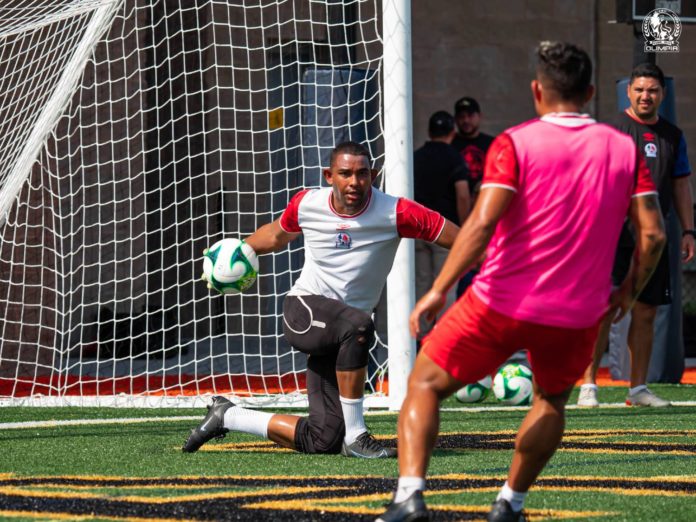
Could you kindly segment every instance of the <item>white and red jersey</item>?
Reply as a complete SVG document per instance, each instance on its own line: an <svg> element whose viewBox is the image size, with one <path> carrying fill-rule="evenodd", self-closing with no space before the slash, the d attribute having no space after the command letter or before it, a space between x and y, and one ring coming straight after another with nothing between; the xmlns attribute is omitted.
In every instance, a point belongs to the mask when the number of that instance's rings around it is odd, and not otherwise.
<svg viewBox="0 0 696 522"><path fill-rule="evenodd" d="M288 295L319 295L338 300L370 314L376 305L391 267L401 237L416 238L432 242L438 238L444 226L445 220L441 215L413 201L388 195L374 188L364 209L355 215L340 215L332 206L332 188L326 188L301 191L292 198L280 219L280 225L283 230L290 233L303 232L305 244L305 262L301 273Z"/></svg>
<svg viewBox="0 0 696 522"><path fill-rule="evenodd" d="M585 328L595 324L606 309L611 288L611 270L620 231L633 197L657 194L644 160L630 137L609 126L597 123L588 117L574 114L552 114L508 129L495 140L488 152L482 187L496 186L517 192L500 220L488 247L486 261L471 287L483 303L498 312L516 319L552 326L568 328Z"/></svg>

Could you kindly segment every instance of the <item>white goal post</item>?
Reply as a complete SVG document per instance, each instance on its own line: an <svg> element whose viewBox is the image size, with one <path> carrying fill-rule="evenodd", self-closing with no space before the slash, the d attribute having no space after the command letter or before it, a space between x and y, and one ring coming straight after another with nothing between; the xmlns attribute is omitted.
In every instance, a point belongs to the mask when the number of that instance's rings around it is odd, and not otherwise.
<svg viewBox="0 0 696 522"><path fill-rule="evenodd" d="M282 301L303 265L301 240L278 253L261 257L258 283L245 295L224 297L211 294L200 280L202 249L223 237L244 237L279 216L291 196L301 188L318 186L332 147L347 139L364 143L371 152L382 190L397 195L412 196L410 0L209 0L170 2L163 0L12 0L0 6L0 405L199 406L214 394L233 396L249 404L272 407L305 405L305 356L292 350L282 336ZM369 355L366 406L398 409L405 395L406 379L415 358L415 343L408 335L407 319L414 300L413 244L404 240L388 282L388 296L374 314L379 336Z"/></svg>

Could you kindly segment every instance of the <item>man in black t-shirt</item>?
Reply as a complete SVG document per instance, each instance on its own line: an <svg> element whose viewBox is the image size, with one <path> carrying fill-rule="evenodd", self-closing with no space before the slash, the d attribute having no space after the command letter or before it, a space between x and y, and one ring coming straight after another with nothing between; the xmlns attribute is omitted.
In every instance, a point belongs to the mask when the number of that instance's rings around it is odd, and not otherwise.
<svg viewBox="0 0 696 522"><path fill-rule="evenodd" d="M454 118L445 111L438 111L432 115L429 121L429 140L414 153L414 198L416 202L438 212L453 223L462 224L467 217L470 207L469 178L468 171L464 162L456 150L450 144L455 135ZM430 287L443 265L449 251L433 243L417 240L415 245L416 253L416 298L420 299ZM442 313L456 300L456 294L453 288L447 295L447 301ZM421 328L424 335L431 327L423 321Z"/></svg>
<svg viewBox="0 0 696 522"><path fill-rule="evenodd" d="M472 209L482 180L486 153L494 139L493 136L480 132L481 115L480 106L476 100L470 97L461 97L454 105L455 120L458 131L452 143L453 147L458 150L467 165L470 175L469 179L472 204ZM461 296L472 281L474 276L478 273L478 269L474 268L465 274L458 283L455 296Z"/></svg>
<svg viewBox="0 0 696 522"><path fill-rule="evenodd" d="M457 127L457 133L451 145L459 151L470 171L470 190L474 199L482 178L485 155L493 140L493 136L480 132L481 115L480 106L476 100L470 97L463 97L454 104L454 114Z"/></svg>
<svg viewBox="0 0 696 522"><path fill-rule="evenodd" d="M681 250L683 263L693 260L695 236L692 194L688 178L691 172L686 151L686 144L682 130L658 115L658 109L664 97L664 74L656 65L645 63L633 68L627 91L630 107L620 114L615 126L633 138L650 171L658 193L663 217L673 208L682 226ZM647 376L652 351L654 324L658 306L671 303L669 248L666 247L654 272L637 300L632 312L628 336L628 344L631 355L630 389L626 401L626 405L659 407L670 406L669 402L654 395L646 386ZM612 320L610 316L601 323L592 365L586 370L577 405L593 407L598 406L596 376L600 361L606 347ZM628 272L635 243L633 233L625 224L619 240L612 277L614 284L619 285Z"/></svg>

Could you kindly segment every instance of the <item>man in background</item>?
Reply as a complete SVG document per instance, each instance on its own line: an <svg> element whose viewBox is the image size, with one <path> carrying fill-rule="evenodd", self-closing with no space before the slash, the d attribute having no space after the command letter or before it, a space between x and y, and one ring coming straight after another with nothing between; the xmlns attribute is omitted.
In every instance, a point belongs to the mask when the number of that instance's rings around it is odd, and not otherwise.
<svg viewBox="0 0 696 522"><path fill-rule="evenodd" d="M430 140L414 152L414 197L415 201L439 213L448 220L459 225L464 222L470 209L469 176L465 163L457 151L450 145L456 134L454 118L445 111L437 111L430 117L428 131ZM440 271L448 253L448 249L429 241L416 240L415 246L416 282L416 299L420 299L427 291ZM443 312L456 300L456 293L453 287L447 294L446 302ZM430 329L432 324L423 319L421 330L425 335Z"/></svg>
<svg viewBox="0 0 696 522"><path fill-rule="evenodd" d="M458 151L469 169L469 186L472 203L472 208L477 196L482 179L485 157L494 137L480 131L481 119L481 112L479 103L472 97L461 97L454 105L455 120L458 131L451 145ZM478 270L478 262L473 268L463 275L456 288L456 298L460 297L471 283Z"/></svg>
<svg viewBox="0 0 696 522"><path fill-rule="evenodd" d="M690 169L684 136L679 128L657 114L665 94L665 83L663 71L654 64L645 63L637 66L632 71L627 90L630 106L619 117L616 127L631 136L638 147L639 152L646 162L658 191L662 212L665 218L673 206L682 227L681 250L683 262L687 263L694 258L694 227L693 202L689 181ZM669 248L665 248L657 268L633 307L628 334L628 345L631 356L630 387L626 400L627 405L635 406L666 407L671 403L657 396L648 389L646 384L654 336L654 324L658 306L671 303ZM606 348L611 327L611 318L607 317L601 326L592 363L586 370L578 401L579 406L598 407L596 376L602 356ZM633 232L629 225L625 223L619 241L612 276L615 285L620 283L628 271L635 243Z"/></svg>
<svg viewBox="0 0 696 522"><path fill-rule="evenodd" d="M490 135L480 132L481 118L481 112L479 103L471 97L462 97L454 104L454 113L457 129L457 133L451 144L458 151L466 163L470 173L470 191L474 200L482 179L485 157L494 137Z"/></svg>

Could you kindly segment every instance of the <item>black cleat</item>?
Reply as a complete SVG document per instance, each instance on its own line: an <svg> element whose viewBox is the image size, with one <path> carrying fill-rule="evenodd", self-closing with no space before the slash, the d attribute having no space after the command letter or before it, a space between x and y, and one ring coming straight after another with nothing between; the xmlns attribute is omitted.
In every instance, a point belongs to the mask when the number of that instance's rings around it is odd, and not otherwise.
<svg viewBox="0 0 696 522"><path fill-rule="evenodd" d="M393 458L397 456L397 452L395 448L385 447L367 431L358 436L354 442L349 445L343 442L341 450L341 454L348 457L353 457L369 459L386 458Z"/></svg>
<svg viewBox="0 0 696 522"><path fill-rule="evenodd" d="M213 438L222 439L228 431L224 426L224 415L227 410L235 404L221 396L214 396L212 399L212 404L208 406L208 413L198 427L192 429L188 438L182 447L182 451L190 453L196 452L201 446Z"/></svg>
<svg viewBox="0 0 696 522"><path fill-rule="evenodd" d="M422 491L415 491L409 498L404 501L399 503L391 502L387 507L387 511L377 518L375 522L425 522L430 520L430 516L424 501Z"/></svg>
<svg viewBox="0 0 696 522"><path fill-rule="evenodd" d="M487 516L487 522L528 522L523 510L518 511L514 511L508 501L503 499L498 499L492 505L491 510Z"/></svg>

